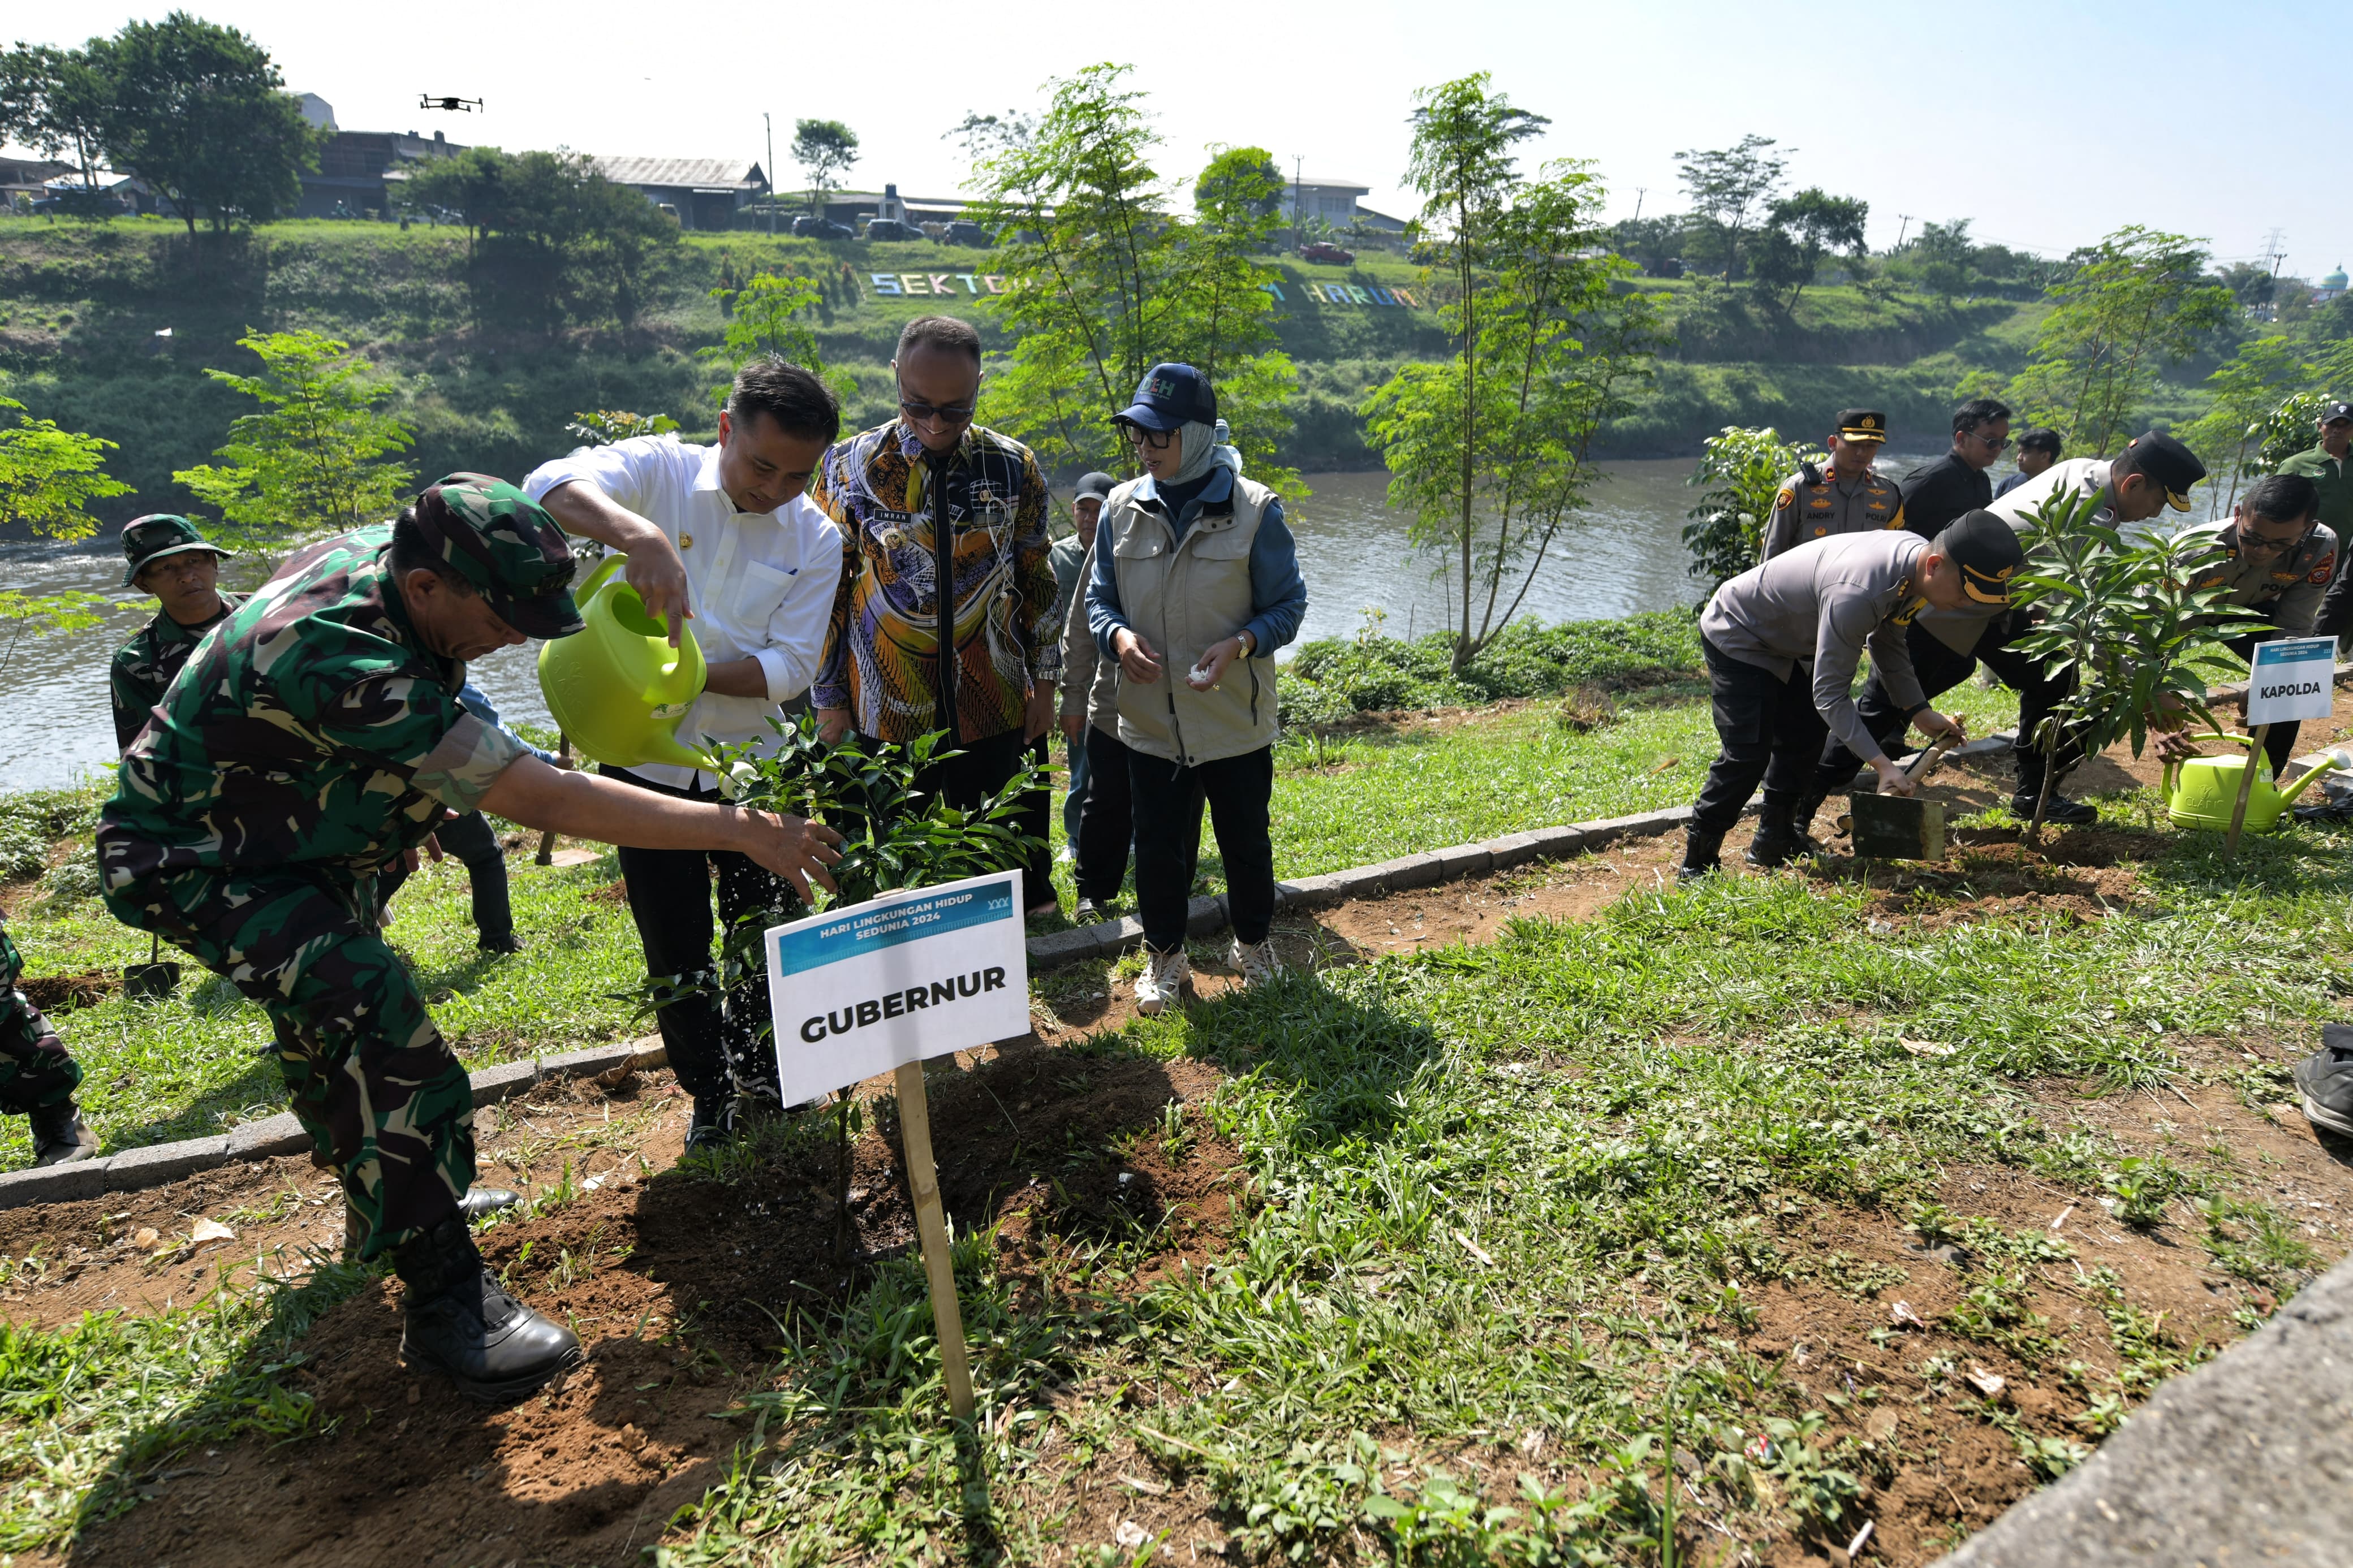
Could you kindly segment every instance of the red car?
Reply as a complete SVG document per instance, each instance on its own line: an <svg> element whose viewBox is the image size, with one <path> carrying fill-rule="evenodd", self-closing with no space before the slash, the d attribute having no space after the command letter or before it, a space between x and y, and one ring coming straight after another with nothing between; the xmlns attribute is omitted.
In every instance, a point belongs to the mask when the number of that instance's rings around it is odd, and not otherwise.
<svg viewBox="0 0 2353 1568"><path fill-rule="evenodd" d="M1312 263L1334 265L1352 265L1355 259L1353 253L1335 245L1326 242L1318 242L1303 247L1301 253L1302 258Z"/></svg>

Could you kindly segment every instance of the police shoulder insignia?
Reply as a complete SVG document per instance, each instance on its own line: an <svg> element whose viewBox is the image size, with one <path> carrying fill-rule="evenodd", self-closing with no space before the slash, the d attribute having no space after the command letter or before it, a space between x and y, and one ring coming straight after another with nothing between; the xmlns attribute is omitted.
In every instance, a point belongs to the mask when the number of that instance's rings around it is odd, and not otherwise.
<svg viewBox="0 0 2353 1568"><path fill-rule="evenodd" d="M1774 504L1777 510L1788 507L1795 500L1795 492L1792 488L1785 486L1777 494Z"/></svg>
<svg viewBox="0 0 2353 1568"><path fill-rule="evenodd" d="M2315 564L2306 578L2306 582L2316 584L2326 584L2333 581L2336 574L2336 553L2332 551Z"/></svg>

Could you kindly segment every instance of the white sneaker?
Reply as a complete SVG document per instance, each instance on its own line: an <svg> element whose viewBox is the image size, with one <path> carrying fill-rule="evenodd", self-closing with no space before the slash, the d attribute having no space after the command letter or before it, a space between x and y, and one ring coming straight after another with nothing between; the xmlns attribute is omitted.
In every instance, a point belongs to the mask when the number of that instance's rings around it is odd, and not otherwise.
<svg viewBox="0 0 2353 1568"><path fill-rule="evenodd" d="M1271 938L1255 944L1245 945L1234 938L1228 955L1229 963L1240 971L1244 987L1253 986L1273 979L1282 973L1282 966Z"/></svg>
<svg viewBox="0 0 2353 1568"><path fill-rule="evenodd" d="M1187 952L1181 947L1162 953L1146 949L1146 968L1136 979L1134 994L1138 1011L1147 1016L1157 1015L1180 999L1180 992L1191 983L1192 973Z"/></svg>

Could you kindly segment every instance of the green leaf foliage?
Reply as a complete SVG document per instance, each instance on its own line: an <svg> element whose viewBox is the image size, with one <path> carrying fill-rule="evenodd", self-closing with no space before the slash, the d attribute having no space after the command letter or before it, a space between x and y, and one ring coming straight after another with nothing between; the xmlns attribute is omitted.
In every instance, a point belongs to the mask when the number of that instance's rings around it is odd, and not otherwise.
<svg viewBox="0 0 2353 1568"><path fill-rule="evenodd" d="M1828 456L1818 448L1783 441L1774 428L1727 426L1704 441L1703 458L1687 483L1703 489L1702 500L1690 511L1681 535L1693 558L1690 574L1714 588L1757 563L1764 530L1772 513L1778 487L1804 463L1826 464Z"/></svg>
<svg viewBox="0 0 2353 1568"><path fill-rule="evenodd" d="M0 430L0 520L25 524L37 535L66 541L85 539L97 531L98 522L85 510L90 502L127 493L130 488L103 473L104 455L118 444L92 436L60 429L53 421L24 416L24 405L0 395L0 413L18 416L14 423Z"/></svg>

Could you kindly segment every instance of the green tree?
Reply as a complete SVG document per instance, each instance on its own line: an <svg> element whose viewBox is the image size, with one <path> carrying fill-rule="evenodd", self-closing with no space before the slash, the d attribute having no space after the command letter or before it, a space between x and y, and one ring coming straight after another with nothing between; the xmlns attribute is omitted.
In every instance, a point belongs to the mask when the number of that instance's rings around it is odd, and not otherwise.
<svg viewBox="0 0 2353 1568"><path fill-rule="evenodd" d="M128 493L130 488L103 473L104 454L118 444L92 436L61 429L52 421L26 416L23 404L0 395L0 412L17 416L9 426L0 428L0 521L26 524L36 535L64 541L82 540L96 531L99 523L85 510L91 501Z"/></svg>
<svg viewBox="0 0 2353 1568"><path fill-rule="evenodd" d="M828 369L816 334L804 317L819 304L822 296L817 281L796 272L778 274L762 272L749 279L741 289L713 289L709 296L720 302L726 322L723 343L700 351L698 355L722 373L712 392L715 404L724 406L737 366L764 354L784 359L818 375L842 398L854 395L858 383L847 371Z"/></svg>
<svg viewBox="0 0 2353 1568"><path fill-rule="evenodd" d="M1610 229L1610 244L1639 266L1645 274L1655 277L1670 276L1670 263L1680 263L1687 222L1682 215L1666 215L1662 216L1621 220Z"/></svg>
<svg viewBox="0 0 2353 1568"><path fill-rule="evenodd" d="M504 156L494 171L480 164L468 178L485 194L480 213L487 234L475 247L468 281L478 322L501 321L552 333L568 326L612 320L624 328L633 327L651 296L659 265L679 245L679 227L636 190L605 179L586 156L560 150Z"/></svg>
<svg viewBox="0 0 2353 1568"><path fill-rule="evenodd" d="M658 436L677 431L680 427L678 420L663 415L647 416L626 410L587 410L577 412L565 427L566 432L588 447L603 446L643 436Z"/></svg>
<svg viewBox="0 0 2353 1568"><path fill-rule="evenodd" d="M1747 134L1735 148L1702 151L1687 150L1674 153L1697 225L1714 240L1727 279L1743 276L1746 237L1769 210L1781 185L1786 162L1774 139Z"/></svg>
<svg viewBox="0 0 2353 1568"><path fill-rule="evenodd" d="M1448 574L1453 668L1461 670L1511 622L1553 544L1575 519L1597 474L1589 460L1597 436L1628 409L1627 390L1648 373L1662 339L1649 298L1621 287L1637 268L1609 250L1599 217L1605 194L1586 164L1557 162L1525 182L1517 177L1507 149L1531 121L1474 77L1420 95L1435 111L1418 127L1414 165L1426 178L1423 225L1446 236L1451 288L1440 313L1458 347L1449 361L1404 366L1365 402L1367 437L1390 469L1390 503L1411 512L1410 539L1444 561Z"/></svg>
<svg viewBox="0 0 2353 1568"><path fill-rule="evenodd" d="M1140 94L1124 84L1131 67L1103 63L1056 82L1042 117L971 115L954 132L974 153L975 219L1007 239L997 254L1008 288L988 302L1014 349L985 385L987 418L1031 445L1047 467L1134 471L1133 457L1111 424L1153 363L1189 361L1214 375L1220 408L1262 483L1294 489L1296 477L1267 462L1272 444L1290 426L1284 407L1296 385L1296 369L1273 343L1271 315L1253 294L1277 275L1247 255L1262 235L1250 165L1267 154L1252 148L1221 153L1213 163L1208 204L1190 218L1177 212L1150 161L1157 143Z"/></svg>
<svg viewBox="0 0 2353 1568"><path fill-rule="evenodd" d="M107 142L112 157L171 199L195 239L197 209L205 210L217 232L237 222L266 222L300 201L301 173L315 168L322 134L308 125L267 51L240 33L174 11L160 23L132 22L112 40L114 105Z"/></svg>
<svg viewBox="0 0 2353 1568"><path fill-rule="evenodd" d="M1859 258L1863 253L1868 204L1861 199L1833 196L1816 186L1772 204L1767 224L1754 237L1749 273L1758 287L1769 293L1788 291L1780 305L1785 311L1792 310L1830 254L1841 251Z"/></svg>
<svg viewBox="0 0 2353 1568"><path fill-rule="evenodd" d="M2026 367L2011 384L2010 400L2031 421L2061 431L2071 451L2105 456L2131 435L2135 414L2153 392L2163 361L2189 358L2212 330L2229 320L2234 304L2230 290L2203 278L2205 254L2191 238L2131 226L2073 258L2073 271L2046 290L2054 306L2042 325Z"/></svg>
<svg viewBox="0 0 2353 1568"><path fill-rule="evenodd" d="M1698 504L1689 510L1681 536L1693 559L1690 573L1713 589L1757 563L1762 540L1780 485L1804 463L1825 464L1828 456L1818 448L1782 441L1775 428L1727 426L1704 443L1704 456L1688 483L1704 490Z"/></svg>
<svg viewBox="0 0 2353 1568"><path fill-rule="evenodd" d="M456 213L467 233L469 260L473 259L480 241L485 240L506 216L507 181L515 161L497 147L475 145L451 156L427 159L411 168L398 193L401 205L411 213Z"/></svg>
<svg viewBox="0 0 2353 1568"><path fill-rule="evenodd" d="M379 408L393 392L341 342L312 331L247 335L238 343L262 360L259 376L206 368L206 376L260 403L260 410L233 421L228 442L215 453L225 462L177 471L173 477L214 508L246 539L268 548L289 535L344 531L383 521L396 511L414 482L409 469L387 458L411 446L411 433L400 420Z"/></svg>
<svg viewBox="0 0 2353 1568"><path fill-rule="evenodd" d="M115 102L112 50L106 39L92 39L81 51L20 43L0 58L0 142L15 141L50 158L69 157L87 192L94 193L96 175L105 153ZM84 209L93 214L102 211L93 200Z"/></svg>
<svg viewBox="0 0 2353 1568"><path fill-rule="evenodd" d="M2291 387L2307 383L2314 370L2298 348L2282 334L2250 341L2206 379L2215 399L2205 416L2177 433L2206 463L2211 472L2230 471L2227 509L2233 504L2242 480L2268 468L2261 456L2266 423ZM2306 418L2306 435L2313 434L2311 418Z"/></svg>
<svg viewBox="0 0 2353 1568"><path fill-rule="evenodd" d="M797 120L790 153L808 180L808 209L814 216L822 214L825 191L838 185L839 177L858 161L860 142L856 133L842 121L813 119Z"/></svg>

